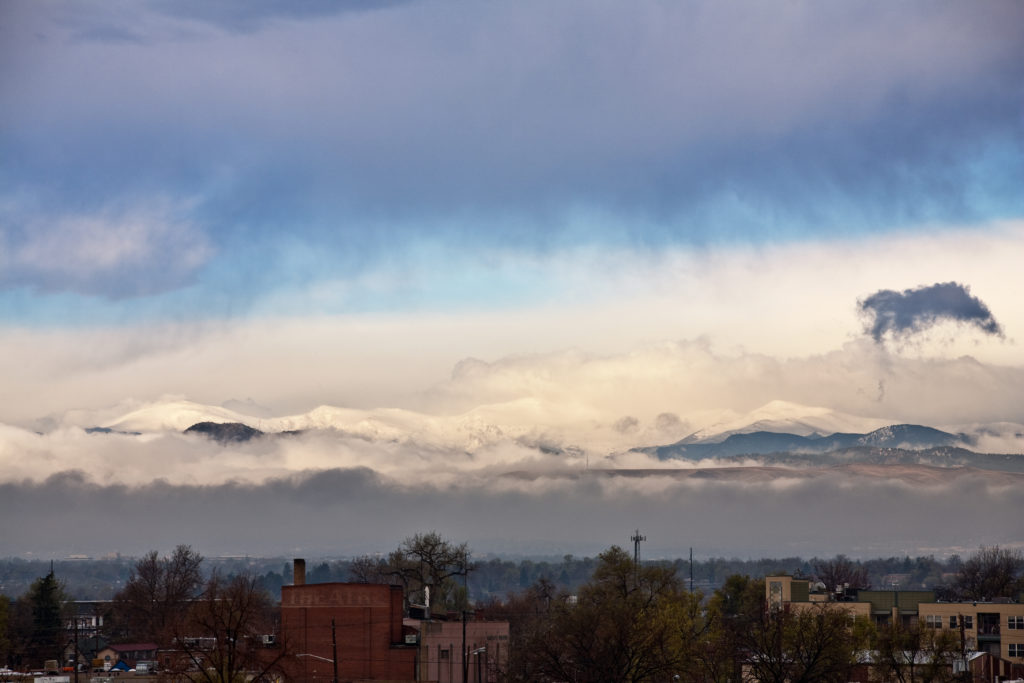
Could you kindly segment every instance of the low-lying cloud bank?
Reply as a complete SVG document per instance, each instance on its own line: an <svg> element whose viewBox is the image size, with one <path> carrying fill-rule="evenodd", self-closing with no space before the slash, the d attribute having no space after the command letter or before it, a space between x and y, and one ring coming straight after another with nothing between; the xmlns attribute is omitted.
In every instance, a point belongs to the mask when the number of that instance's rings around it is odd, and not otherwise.
<svg viewBox="0 0 1024 683"><path fill-rule="evenodd" d="M311 417L356 416L347 429L321 429L225 444L173 429L131 433L93 433L69 424L44 433L0 425L0 554L137 553L186 541L209 553L344 555L387 550L411 532L433 528L469 542L479 553L592 553L628 539L629 531L639 527L649 536L648 556L682 555L691 544L700 554L780 555L791 554L941 552L982 543L1012 544L1020 539L1016 521L991 511L1019 509L1024 502L1024 475L963 468L869 465L780 468L752 462L661 462L644 453L578 448L565 422L535 423L531 431L500 430L487 420L520 416L519 428L544 411L531 403L523 414L496 404L463 418L469 432L446 430L442 418L397 411L370 413L324 409ZM457 373L452 383L471 380L473 395L518 385L508 377L543 376L534 363L546 368L553 386L562 386L564 372L615 385L613 366L632 373L626 360L593 359L577 364L540 357L509 360L507 368L478 364ZM606 407L587 411L571 426L580 431L587 426L628 443L660 437L666 443L691 428L694 417L663 413L627 418ZM153 417L171 419L181 415L160 404L128 415L139 427ZM823 408L802 412L809 425L854 419ZM778 401L750 415L768 420L802 408ZM171 403L188 420L201 405ZM967 502L950 515L950 500ZM989 445L1006 443L993 433ZM1019 425L1003 425L1011 436ZM966 361L958 370L977 366Z"/></svg>
<svg viewBox="0 0 1024 683"><path fill-rule="evenodd" d="M786 476L736 469L723 474L679 478L671 475L632 477L589 472L531 477L467 475L446 483L404 484L365 468L342 468L289 475L260 484L176 485L159 480L139 487L97 484L79 472L64 472L39 483L0 483L0 554L138 553L186 542L207 553L293 554L298 553L340 555L385 551L413 532L433 528L455 538L468 540L477 553L594 553L614 543L625 544L632 529L639 528L648 536L645 556L682 556L691 545L698 555L852 554L867 555L938 552L985 543L1013 544L1020 541L1017 519L994 511L1019 509L1024 503L1024 477L964 470L902 469L823 471L811 476Z"/></svg>

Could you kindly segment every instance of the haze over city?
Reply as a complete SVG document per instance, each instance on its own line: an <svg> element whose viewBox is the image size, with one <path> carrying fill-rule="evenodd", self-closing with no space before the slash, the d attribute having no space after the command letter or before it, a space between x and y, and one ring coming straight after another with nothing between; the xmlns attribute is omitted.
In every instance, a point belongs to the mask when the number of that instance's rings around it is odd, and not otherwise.
<svg viewBox="0 0 1024 683"><path fill-rule="evenodd" d="M789 3L439 2L8 2L0 13L0 555L132 554L188 543L205 553L341 555L385 551L415 531L433 528L486 554L595 553L643 528L649 556L755 556L964 552L984 543L1024 548L1019 519L994 513L1024 506L1024 191L1024 6L1019 3ZM857 447L827 461L775 461L769 451L697 457L698 449L761 431L814 439L835 433L865 435ZM201 422L243 424L264 434L246 441L185 432ZM909 424L941 431L916 445L880 428Z"/></svg>

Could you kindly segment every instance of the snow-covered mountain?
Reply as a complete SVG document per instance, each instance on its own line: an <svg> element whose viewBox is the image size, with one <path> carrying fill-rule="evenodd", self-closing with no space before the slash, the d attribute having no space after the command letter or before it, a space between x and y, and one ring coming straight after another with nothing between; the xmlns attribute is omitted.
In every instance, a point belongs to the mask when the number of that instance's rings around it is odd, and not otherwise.
<svg viewBox="0 0 1024 683"><path fill-rule="evenodd" d="M122 416L106 422L100 426L116 431L148 433L168 431L180 432L197 423L204 422L224 423L229 422L240 423L255 427L252 423L255 419L225 408L206 405L182 399L172 399L147 404Z"/></svg>
<svg viewBox="0 0 1024 683"><path fill-rule="evenodd" d="M723 441L731 435L758 432L770 432L792 434L801 436L828 435L835 433L867 433L895 422L884 418L870 418L852 415L823 407L808 406L776 399L751 412L705 426L689 435L683 442L688 443L716 442Z"/></svg>
<svg viewBox="0 0 1024 683"><path fill-rule="evenodd" d="M266 433L329 430L373 442L412 443L428 447L473 452L499 443L514 442L534 446L607 454L636 449L673 451L721 455L788 450L819 451L828 445L826 437L842 440L843 448L854 445L900 447L957 443L997 452L1024 452L1024 426L1018 424L972 425L961 434L935 436L927 427L895 429L898 420L853 415L826 408L775 400L746 414L711 410L683 415L666 426L662 417L615 419L584 403L560 403L556 405L534 398L478 406L462 414L436 415L396 408L359 409L323 405L305 413L276 417L256 417L225 408L174 398L139 407L101 425L114 431L147 433L182 432L199 422L238 423ZM840 439L840 435L854 435L853 441Z"/></svg>
<svg viewBox="0 0 1024 683"><path fill-rule="evenodd" d="M777 454L785 453L802 455L821 454L857 449L883 449L915 451L938 448L963 448L971 445L972 438L964 434L953 434L932 428L918 425L901 424L883 427L865 434L837 432L826 436L815 434L804 436L796 434L765 431L733 433L723 440L710 440L696 443L683 441L663 446L636 449L662 459L682 459L694 461L741 456Z"/></svg>

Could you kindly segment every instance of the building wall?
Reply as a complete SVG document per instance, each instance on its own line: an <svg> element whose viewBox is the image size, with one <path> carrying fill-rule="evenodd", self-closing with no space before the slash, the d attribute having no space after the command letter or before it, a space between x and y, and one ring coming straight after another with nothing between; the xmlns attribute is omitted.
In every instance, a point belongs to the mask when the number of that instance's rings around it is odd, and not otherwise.
<svg viewBox="0 0 1024 683"><path fill-rule="evenodd" d="M997 645L999 656L1012 662L1024 663L1024 655L1010 656L1011 648L1016 653L1024 652L1024 629L1016 626L1024 626L1024 604L971 602L958 603L920 603L920 625L927 627L959 630L962 618L964 622L964 634L968 649L986 650ZM986 627L984 615L999 615L993 621L997 628Z"/></svg>
<svg viewBox="0 0 1024 683"><path fill-rule="evenodd" d="M306 681L331 680L333 673L333 660L332 633L332 619L337 647L338 672L340 681L382 680L393 681L415 681L417 646L404 643L402 616L403 596L401 587L378 584L325 583L282 587L281 626L282 644L297 656L297 670L291 673L289 680Z"/></svg>
<svg viewBox="0 0 1024 683"><path fill-rule="evenodd" d="M440 683L462 682L462 621L423 621L418 623L420 634L419 680ZM466 626L465 649L467 656L467 683L492 683L502 680L500 674L507 671L510 626L507 621L467 621Z"/></svg>
<svg viewBox="0 0 1024 683"><path fill-rule="evenodd" d="M810 591L810 581L803 579L796 579L783 575L765 577L766 603L769 609L793 609L797 610L826 605L830 608L841 609L856 617L867 617L871 615L871 604L866 601L848 601L832 602L830 593Z"/></svg>
<svg viewBox="0 0 1024 683"><path fill-rule="evenodd" d="M934 591L880 591L862 590L857 593L858 600L828 603L846 609L859 616L870 616L876 620L910 626L916 623L925 628L951 629L959 632L963 627L964 645L967 650L985 652L1006 661L1007 665L1024 665L1024 604L1015 603L967 602L934 602ZM765 580L766 602L770 609L808 609L816 603L815 594L808 591L809 581L785 576L766 576Z"/></svg>

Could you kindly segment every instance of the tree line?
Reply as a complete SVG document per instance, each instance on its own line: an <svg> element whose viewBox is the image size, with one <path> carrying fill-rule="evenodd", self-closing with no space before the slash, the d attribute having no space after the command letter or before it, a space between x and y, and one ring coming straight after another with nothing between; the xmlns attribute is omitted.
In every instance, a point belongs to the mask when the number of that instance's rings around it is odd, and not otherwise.
<svg viewBox="0 0 1024 683"><path fill-rule="evenodd" d="M777 566L754 575L734 572L709 591L690 578L688 565L679 561L638 562L616 545L592 559L566 557L560 562L509 563L533 581L526 587L473 600L465 587L486 577L488 568L508 568L502 560L474 561L469 547L431 532L410 536L388 555L362 557L343 563L320 563L307 574L307 583L337 580L400 584L404 589L408 608L423 604L437 615L475 605L478 617L509 620L512 632L512 655L504 678L510 681L734 681L742 665L763 681L847 680L861 653L870 649L890 681L943 681L962 645L946 630L852 622L847 613L825 607L774 614L766 610L763 576L788 568ZM268 588L268 577L243 564L228 572L221 566L204 569L204 557L185 544L164 557L154 550L134 562L109 606L102 635L110 642L151 642L172 656L166 667L192 680L231 681L273 672L289 657L286 642L269 649L264 636L278 633L280 588ZM75 611L68 590L53 570L36 579L18 599L0 597L0 666L37 670L45 660L68 661L69 623ZM941 589L942 597L978 600L1019 596L1024 589L1024 559L1019 551L986 546L963 561ZM802 563L796 570L827 587L869 588L873 580L869 564L841 556ZM588 574L576 583L575 571Z"/></svg>
<svg viewBox="0 0 1024 683"><path fill-rule="evenodd" d="M907 683L953 683L964 678L954 670L954 661L964 656L964 642L953 631L897 621L880 625L865 617L854 618L841 602L802 605L800 609L771 610L765 600L765 580L734 573L720 587L707 594L692 590L671 564L639 564L621 548L614 546L599 556L592 577L574 593L565 592L546 579L504 600L494 600L482 610L487 617L508 619L512 626L510 663L506 681L573 682L621 681L632 683L758 681L769 683L841 682L866 679L869 659L871 680ZM1020 552L997 547L982 548L964 562L946 587L947 596L963 599L1019 598L1024 590L1024 559ZM869 576L859 564L842 556L814 562L807 577L829 587L869 588Z"/></svg>
<svg viewBox="0 0 1024 683"><path fill-rule="evenodd" d="M597 557L566 555L560 557L510 558L470 555L469 560L473 566L468 585L468 600L478 602L524 590L543 578L566 590L576 590L591 577L597 564ZM960 570L965 560L958 555L943 558L928 555L848 560L866 575L866 584L879 588L891 588L894 576L899 582L899 587L907 589L930 589L942 586ZM115 557L103 559L57 560L53 562L55 574L60 577L66 590L80 600L111 599L125 584L138 558ZM809 558L793 557L746 559L715 557L693 560L692 571L695 586L708 593L722 586L727 577L736 574L759 576L777 572L813 574L815 565L833 558ZM253 573L263 586L274 595L291 580L291 562L289 558L204 558L204 571L217 570L224 574ZM26 593L34 581L48 572L50 561L0 558L0 594L13 597ZM387 560L389 553L352 558L310 561L308 579L312 582L357 581L365 565ZM672 566L689 581L691 566L687 559L677 558L645 561Z"/></svg>

